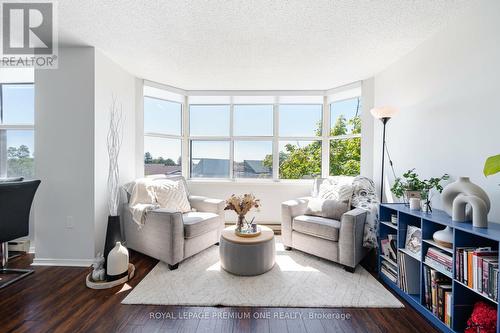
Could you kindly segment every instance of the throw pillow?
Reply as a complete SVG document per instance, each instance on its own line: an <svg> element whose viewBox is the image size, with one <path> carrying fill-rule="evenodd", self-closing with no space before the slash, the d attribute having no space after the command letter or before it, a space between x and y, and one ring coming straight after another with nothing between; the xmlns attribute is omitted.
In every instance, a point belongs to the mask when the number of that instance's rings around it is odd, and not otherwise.
<svg viewBox="0 0 500 333"><path fill-rule="evenodd" d="M152 188L155 194L156 201L160 207L174 211L183 213L191 211L191 207L188 199L186 189L182 180L161 179L161 180L152 181L148 186Z"/></svg>
<svg viewBox="0 0 500 333"><path fill-rule="evenodd" d="M348 201L327 200L319 198L311 198L308 202L308 204L305 215L309 215L318 216L332 219L337 220L341 220L342 215L348 211L350 207Z"/></svg>
<svg viewBox="0 0 500 333"><path fill-rule="evenodd" d="M322 199L334 200L341 201L350 201L353 193L353 189L352 185L343 183L330 182L329 180L326 180L320 185L319 190L318 197Z"/></svg>

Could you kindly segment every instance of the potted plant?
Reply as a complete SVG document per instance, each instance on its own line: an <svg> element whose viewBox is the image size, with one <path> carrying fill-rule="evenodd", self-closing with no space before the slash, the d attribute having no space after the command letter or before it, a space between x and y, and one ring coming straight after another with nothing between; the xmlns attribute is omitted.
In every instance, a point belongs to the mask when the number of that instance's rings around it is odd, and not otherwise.
<svg viewBox="0 0 500 333"><path fill-rule="evenodd" d="M245 194L241 196L237 196L234 194L228 199L226 201L226 205L225 210L233 210L238 216L238 220L236 226L236 232L241 232L244 227L245 221L245 215L253 208L259 209L260 205L260 200L255 198L254 194L248 193L250 194Z"/></svg>
<svg viewBox="0 0 500 333"><path fill-rule="evenodd" d="M421 180L415 170L416 169L411 169L404 173L402 178L396 178L395 182L391 188L391 192L398 198L403 197L404 202L407 203L410 198L418 198L423 201L422 210L427 211L432 211L430 206L431 196L431 190L436 189L440 194L444 188L440 184L441 181L449 179L449 175L445 174L438 178L435 177L428 179Z"/></svg>
<svg viewBox="0 0 500 333"><path fill-rule="evenodd" d="M409 198L420 198L422 189L421 185L421 181L418 179L418 175L415 173L415 169L411 169L404 173L403 174L403 178L399 177L395 179L395 182L391 188L391 192L398 198L402 197L405 203L408 203Z"/></svg>
<svg viewBox="0 0 500 333"><path fill-rule="evenodd" d="M444 190L441 184L440 185L441 181L450 179L448 174L444 174L442 177L436 178L424 179L421 183L421 189L420 193L421 197L422 205L421 204L422 211L427 212L429 211L432 212L431 203L432 196L430 191L434 189L440 193Z"/></svg>

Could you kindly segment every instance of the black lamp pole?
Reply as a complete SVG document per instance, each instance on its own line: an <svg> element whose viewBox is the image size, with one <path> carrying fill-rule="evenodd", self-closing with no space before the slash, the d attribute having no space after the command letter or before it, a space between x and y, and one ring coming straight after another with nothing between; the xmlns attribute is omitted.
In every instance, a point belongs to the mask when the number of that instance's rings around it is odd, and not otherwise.
<svg viewBox="0 0 500 333"><path fill-rule="evenodd" d="M383 203L383 196L384 178L384 169L385 157L385 153L386 139L385 141L386 133L386 125L387 123L390 119L390 117L384 117L379 119L383 122L383 137L382 156L382 162L381 179L380 198L380 202Z"/></svg>

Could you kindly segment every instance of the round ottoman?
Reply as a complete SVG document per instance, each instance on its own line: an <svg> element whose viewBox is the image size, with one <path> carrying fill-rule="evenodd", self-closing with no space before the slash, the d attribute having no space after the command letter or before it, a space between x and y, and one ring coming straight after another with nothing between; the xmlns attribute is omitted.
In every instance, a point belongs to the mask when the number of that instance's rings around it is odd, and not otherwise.
<svg viewBox="0 0 500 333"><path fill-rule="evenodd" d="M251 276L263 274L268 271L274 266L275 260L275 247L274 232L269 228L264 226L260 226L261 234L255 237L243 237L237 236L234 232L235 227L233 226L224 229L221 234L220 245L219 249L220 253L221 266L226 271L233 274L243 276Z"/></svg>

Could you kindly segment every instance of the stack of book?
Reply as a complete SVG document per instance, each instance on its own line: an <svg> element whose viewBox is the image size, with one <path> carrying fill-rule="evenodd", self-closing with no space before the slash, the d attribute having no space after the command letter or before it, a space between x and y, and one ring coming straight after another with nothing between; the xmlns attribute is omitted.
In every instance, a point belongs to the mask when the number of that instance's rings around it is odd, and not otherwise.
<svg viewBox="0 0 500 333"><path fill-rule="evenodd" d="M445 272L449 273L451 278L453 264L452 255L442 250L435 247L429 247L429 248L425 257L425 263L438 271Z"/></svg>
<svg viewBox="0 0 500 333"><path fill-rule="evenodd" d="M419 272L420 268L420 262L417 261L410 256L400 251L398 252L399 274L399 278L398 285L400 289L407 293L411 295L418 294L420 293L420 276Z"/></svg>
<svg viewBox="0 0 500 333"><path fill-rule="evenodd" d="M456 268L455 278L462 283L481 294L497 301L498 289L498 251L494 251L489 247L478 248L468 247L456 247L456 251L455 254L456 258L455 262Z"/></svg>
<svg viewBox="0 0 500 333"><path fill-rule="evenodd" d="M381 250L383 257L381 264L381 273L385 275L388 279L397 284L397 244L396 239L397 241L397 235L393 234L389 234L386 239L381 239Z"/></svg>
<svg viewBox="0 0 500 333"><path fill-rule="evenodd" d="M383 260L381 263L381 273L383 274L390 280L394 283L397 283L397 267L396 263L390 260Z"/></svg>
<svg viewBox="0 0 500 333"><path fill-rule="evenodd" d="M425 305L433 314L451 328L452 291L451 279L438 272L430 267L424 266L424 293Z"/></svg>

